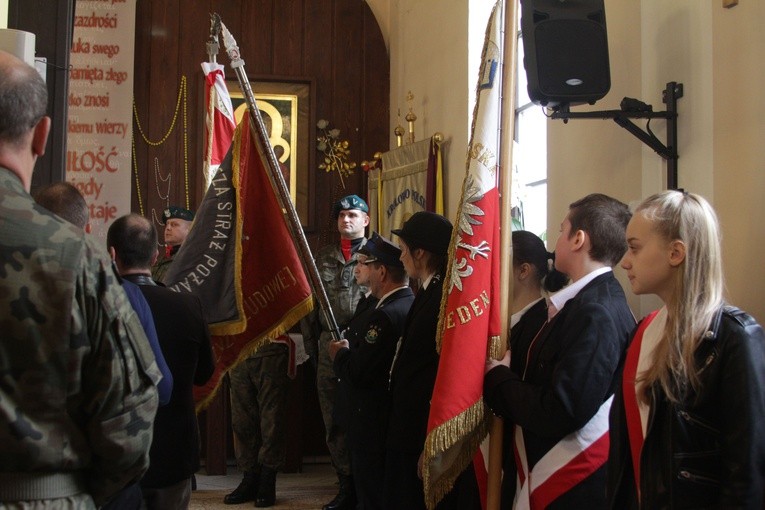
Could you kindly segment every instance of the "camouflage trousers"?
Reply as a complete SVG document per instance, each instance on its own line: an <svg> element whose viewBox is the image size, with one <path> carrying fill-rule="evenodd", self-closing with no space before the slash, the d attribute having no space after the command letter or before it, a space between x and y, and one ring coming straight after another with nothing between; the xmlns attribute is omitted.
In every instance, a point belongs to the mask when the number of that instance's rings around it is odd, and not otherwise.
<svg viewBox="0 0 765 510"><path fill-rule="evenodd" d="M328 348L328 343L331 339L330 333L323 332L319 339L319 348L317 374L317 385L318 397L326 432L325 439L330 453L332 464L336 472L340 475L351 476L351 469L350 454L346 446L345 431L334 422L333 415L336 395L337 381L329 355Z"/></svg>
<svg viewBox="0 0 765 510"><path fill-rule="evenodd" d="M287 371L288 365L288 351L286 345L272 344L262 348L257 355L249 357L229 372L230 382L232 425L237 465L240 471L249 471L258 470L261 465L278 471L284 465L286 452L285 437L287 427L286 420L286 400L289 382Z"/></svg>

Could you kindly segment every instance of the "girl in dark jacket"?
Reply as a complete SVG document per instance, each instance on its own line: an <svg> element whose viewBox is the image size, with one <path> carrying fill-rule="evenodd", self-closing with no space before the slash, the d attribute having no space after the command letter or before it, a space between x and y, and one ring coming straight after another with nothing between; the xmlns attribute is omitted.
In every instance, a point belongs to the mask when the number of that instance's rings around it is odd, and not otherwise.
<svg viewBox="0 0 765 510"><path fill-rule="evenodd" d="M517 374L522 374L526 366L526 354L531 343L548 318L547 303L544 295L558 291L568 283L568 277L554 268L554 254L547 251L543 242L538 236L528 231L521 230L512 232L513 281L512 312L510 324L511 330L509 337L510 347L506 355L516 354L510 357L510 369ZM501 493L501 506L503 510L512 508L517 484L517 473L513 448L514 444L514 428L512 423L507 422L504 427L503 452L502 456L503 470Z"/></svg>
<svg viewBox="0 0 765 510"><path fill-rule="evenodd" d="M651 196L639 205L627 229L628 250L621 263L636 294L656 294L665 306L644 319L637 327L623 365L622 387L617 390L610 418L610 454L608 468L608 501L612 509L746 508L762 510L765 481L765 336L762 329L750 315L724 304L719 226L713 209L701 196L677 191L668 191Z"/></svg>

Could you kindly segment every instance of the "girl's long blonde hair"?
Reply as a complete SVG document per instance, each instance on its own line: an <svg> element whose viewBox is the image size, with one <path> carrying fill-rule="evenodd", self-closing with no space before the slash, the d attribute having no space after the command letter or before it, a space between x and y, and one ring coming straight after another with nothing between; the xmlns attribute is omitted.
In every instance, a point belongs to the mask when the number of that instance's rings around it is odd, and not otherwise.
<svg viewBox="0 0 765 510"><path fill-rule="evenodd" d="M704 198L695 194L677 191L667 191L650 196L638 206L635 212L653 223L653 229L669 242L678 240L685 244L686 254L673 283L674 292L667 303L668 316L662 340L656 347L653 364L641 379L648 397L651 388L658 383L670 401L679 402L692 390L697 391L699 387L699 367L695 364L694 354L707 329L723 303L723 282L719 226L715 212Z"/></svg>

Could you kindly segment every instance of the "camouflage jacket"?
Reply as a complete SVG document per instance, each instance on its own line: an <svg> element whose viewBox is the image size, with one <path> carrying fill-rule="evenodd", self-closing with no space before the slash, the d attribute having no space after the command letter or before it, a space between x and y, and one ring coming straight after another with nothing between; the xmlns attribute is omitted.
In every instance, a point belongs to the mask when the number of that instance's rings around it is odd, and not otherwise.
<svg viewBox="0 0 765 510"><path fill-rule="evenodd" d="M153 265L151 269L152 279L157 282L164 283L164 279L166 274L169 269L172 262L174 258L174 254L166 257L164 256L156 262L154 266Z"/></svg>
<svg viewBox="0 0 765 510"><path fill-rule="evenodd" d="M35 204L16 176L0 167L0 382L0 473L40 473L73 472L85 481L84 489L99 505L127 484L140 478L148 466L148 454L152 438L152 425L158 402L156 387L160 374L139 320L135 314L104 250L82 231Z"/></svg>
<svg viewBox="0 0 765 510"><path fill-rule="evenodd" d="M315 259L316 265L336 321L341 331L346 327L353 316L357 303L366 292L367 288L359 285L356 281L353 272L358 263L356 253L346 262L342 253L339 242L324 247L318 251ZM306 349L309 355L315 355L314 347L318 339L327 341L331 338L330 327L320 310L317 299L317 303L307 320L300 324L305 340Z"/></svg>

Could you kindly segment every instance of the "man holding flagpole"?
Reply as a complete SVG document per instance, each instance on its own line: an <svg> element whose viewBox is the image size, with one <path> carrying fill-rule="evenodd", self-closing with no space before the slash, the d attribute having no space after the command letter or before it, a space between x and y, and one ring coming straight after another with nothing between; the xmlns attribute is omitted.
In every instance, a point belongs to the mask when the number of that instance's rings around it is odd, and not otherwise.
<svg viewBox="0 0 765 510"><path fill-rule="evenodd" d="M335 372L348 387L348 440L359 507L368 510L383 509L383 488L381 482L384 478L385 442L389 393L388 388L389 371L398 340L403 332L404 323L414 297L412 290L408 287L408 278L400 259L401 251L386 239L376 234L360 249L359 267L364 266L368 274L367 281L375 304L368 313L361 313L363 322L352 344L346 339L329 344L330 355L333 360Z"/></svg>
<svg viewBox="0 0 765 510"><path fill-rule="evenodd" d="M620 261L626 250L625 231L631 215L626 204L601 194L591 194L571 204L568 215L563 220L555 251L555 268L571 277L572 284L549 297L548 320L529 345L527 352L511 353L522 358L522 372L517 373L509 368L510 352L499 362L492 359L488 362L483 397L494 412L505 419L506 426L514 426L514 446L517 472L516 509L536 509L605 508L606 463L609 449L608 416L617 382L617 369L623 358L635 320L627 304L623 291L611 268Z"/></svg>

